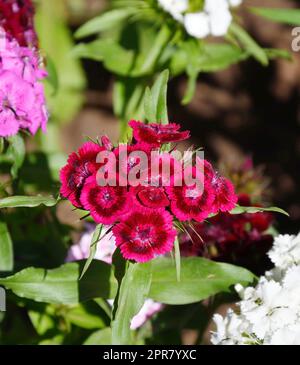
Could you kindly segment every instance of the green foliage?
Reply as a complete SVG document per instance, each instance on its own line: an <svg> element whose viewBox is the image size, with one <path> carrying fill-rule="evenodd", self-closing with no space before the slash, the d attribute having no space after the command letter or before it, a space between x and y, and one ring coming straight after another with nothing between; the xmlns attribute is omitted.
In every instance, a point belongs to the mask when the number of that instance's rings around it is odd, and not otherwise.
<svg viewBox="0 0 300 365"><path fill-rule="evenodd" d="M240 26L236 23L232 23L230 27L230 31L237 39L249 54L253 56L256 60L262 64L262 65L267 66L269 62L268 59L267 55L264 50L264 49L260 47L254 39Z"/></svg>
<svg viewBox="0 0 300 365"><path fill-rule="evenodd" d="M151 268L151 262L143 264L130 264L121 282L116 314L112 324L112 344L119 345L132 344L133 341L130 326L131 319L137 314L142 307L148 295L151 284L151 279L152 275Z"/></svg>
<svg viewBox="0 0 300 365"><path fill-rule="evenodd" d="M168 124L167 99L167 87L169 75L169 71L166 70L160 74L156 81L151 89L147 88L146 90L144 103L145 117L147 121L153 123L157 123Z"/></svg>
<svg viewBox="0 0 300 365"><path fill-rule="evenodd" d="M74 45L71 33L66 24L65 13L65 3L60 0L55 0L47 1L43 0L38 3L36 16L35 20L41 48L49 59L47 68L50 73L50 78L51 86L48 81L45 84L47 95L47 100L50 110L52 120L60 123L70 121L78 112L82 104L83 99L82 92L86 84L84 74L79 61L72 57L71 52ZM58 89L55 88L59 85Z"/></svg>
<svg viewBox="0 0 300 365"><path fill-rule="evenodd" d="M0 272L3 271L12 271L13 269L14 264L13 249L13 245L7 224L4 220L1 214L0 216Z"/></svg>
<svg viewBox="0 0 300 365"><path fill-rule="evenodd" d="M253 13L272 21L286 24L294 26L299 26L300 24L300 10L298 9L276 8L269 8L253 7L249 9L253 12Z"/></svg>
<svg viewBox="0 0 300 365"><path fill-rule="evenodd" d="M90 20L82 26L76 31L75 36L78 39L93 35L112 28L119 24L123 21L127 20L129 16L135 12L133 8L123 8L121 9L116 9L109 11L94 18Z"/></svg>
<svg viewBox="0 0 300 365"><path fill-rule="evenodd" d="M245 269L237 267L232 265L214 262L199 257L181 258L181 277L180 282L177 281L176 270L171 259L163 258L156 259L152 263L152 280L149 297L159 302L167 304L179 305L198 302L220 292L224 292L229 291L230 287L237 283L244 285L251 283L254 279L254 275Z"/></svg>
<svg viewBox="0 0 300 365"><path fill-rule="evenodd" d="M290 215L287 212L280 208L276 207L246 207L238 206L238 205L229 213L232 214L240 214L249 213L268 212L273 212L278 213L288 216Z"/></svg>
<svg viewBox="0 0 300 365"><path fill-rule="evenodd" d="M4 278L0 278L0 284L8 289L12 290L14 293L22 298L32 299L38 302L43 302L57 304L76 304L91 299L100 297L105 298L111 298L114 292L114 282L111 277L111 270L110 266L100 261L93 261L84 277L80 281L79 279L85 263L83 260L79 262L66 264L56 269L51 270L31 268L27 268L12 276Z"/></svg>
<svg viewBox="0 0 300 365"><path fill-rule="evenodd" d="M36 207L42 205L49 207L55 206L57 204L57 200L52 197L34 196L36 197L22 196L11 196L13 197L9 197L1 199L0 200L0 209L7 208L15 208L26 207L31 208Z"/></svg>

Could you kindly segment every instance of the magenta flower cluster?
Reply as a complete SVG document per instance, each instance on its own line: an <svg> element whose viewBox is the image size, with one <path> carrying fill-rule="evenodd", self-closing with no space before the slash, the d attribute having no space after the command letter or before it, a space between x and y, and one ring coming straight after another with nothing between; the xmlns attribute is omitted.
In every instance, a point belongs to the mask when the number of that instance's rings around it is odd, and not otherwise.
<svg viewBox="0 0 300 365"><path fill-rule="evenodd" d="M40 127L45 132L48 118L43 85L41 82L47 75L46 71L41 67L39 57L36 49L27 47L20 46L18 42L6 34L4 30L0 27L0 137L8 137L16 134L21 130L26 130L34 135Z"/></svg>

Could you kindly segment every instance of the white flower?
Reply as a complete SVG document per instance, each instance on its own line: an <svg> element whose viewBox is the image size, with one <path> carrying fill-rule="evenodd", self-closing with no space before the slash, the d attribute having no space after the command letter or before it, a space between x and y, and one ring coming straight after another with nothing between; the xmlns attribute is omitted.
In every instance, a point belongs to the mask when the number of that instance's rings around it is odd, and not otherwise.
<svg viewBox="0 0 300 365"><path fill-rule="evenodd" d="M243 0L228 0L229 4L231 7L235 7L241 5L241 2L242 4Z"/></svg>
<svg viewBox="0 0 300 365"><path fill-rule="evenodd" d="M175 20L182 21L183 19L183 13L187 10L189 5L189 1L187 0L158 0L158 1L160 5L164 10L172 15Z"/></svg>
<svg viewBox="0 0 300 365"><path fill-rule="evenodd" d="M161 7L166 11L172 15L172 17L183 24L188 34L196 38L202 39L209 35L218 36L225 36L232 21L232 16L229 9L230 6L238 6L243 0L205 0L203 8L193 13L188 12L189 4L189 0L158 0Z"/></svg>
<svg viewBox="0 0 300 365"><path fill-rule="evenodd" d="M300 345L300 323L298 322L299 323L290 326L286 326L275 331L266 342L270 345Z"/></svg>
<svg viewBox="0 0 300 365"><path fill-rule="evenodd" d="M211 34L214 36L224 36L227 32L230 25L232 21L232 16L229 10L227 9L220 9L220 10L213 12L210 16L210 24Z"/></svg>
<svg viewBox="0 0 300 365"><path fill-rule="evenodd" d="M227 313L226 318L218 317L214 317L217 327L217 332L213 333L211 340L213 344L250 344L279 345L300 345L300 339L300 233L296 236L280 235L275 238L273 247L269 253L270 257L275 264L275 268L267 272L260 279L256 287L250 287L244 288L239 284L234 287L242 299L237 305L240 307L240 314ZM229 325L232 321L235 325L234 329Z"/></svg>
<svg viewBox="0 0 300 365"><path fill-rule="evenodd" d="M205 0L204 10L208 13L212 13L228 9L229 5L227 0Z"/></svg>
<svg viewBox="0 0 300 365"><path fill-rule="evenodd" d="M229 309L225 318L218 314L214 315L213 319L217 327L217 331L212 333L211 342L215 345L227 345L244 344L248 342L249 338L243 336L244 333L250 332L251 325L243 318L234 313L231 309Z"/></svg>
<svg viewBox="0 0 300 365"><path fill-rule="evenodd" d="M300 264L300 232L297 236L291 235L280 235L275 238L274 242L273 247L268 254L270 258L275 265L275 266L280 268L285 269L295 264Z"/></svg>
<svg viewBox="0 0 300 365"><path fill-rule="evenodd" d="M210 32L210 25L209 20L210 22L209 16L203 12L198 12L200 13L190 13L185 15L184 20L184 25L187 32L190 35L197 38L204 38L208 36Z"/></svg>

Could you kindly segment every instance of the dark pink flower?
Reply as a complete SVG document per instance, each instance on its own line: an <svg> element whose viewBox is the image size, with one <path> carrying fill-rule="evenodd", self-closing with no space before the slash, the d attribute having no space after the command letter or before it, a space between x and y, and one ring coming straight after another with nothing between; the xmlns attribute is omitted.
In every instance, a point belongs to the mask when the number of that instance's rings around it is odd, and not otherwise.
<svg viewBox="0 0 300 365"><path fill-rule="evenodd" d="M169 196L171 203L171 209L173 214L181 221L187 221L193 219L201 223L211 212L212 204L214 200L214 191L210 183L209 183L202 177L197 183L189 185L183 184L183 186L175 186L175 184L169 187L166 187L166 190ZM196 170L195 166L192 168L186 168L192 170L192 176L195 176Z"/></svg>
<svg viewBox="0 0 300 365"><path fill-rule="evenodd" d="M190 136L190 131L180 131L180 124L169 124L163 125L154 123L148 124L144 124L141 122L133 120L129 122L129 126L133 129L133 135L135 139L139 142L143 142L149 144L159 147L160 145L165 143L176 142L188 139Z"/></svg>
<svg viewBox="0 0 300 365"><path fill-rule="evenodd" d="M215 213L222 212L226 212L231 210L235 207L238 200L233 184L227 178L216 175L215 176L212 181L212 186L214 190L215 196L213 203L212 212Z"/></svg>
<svg viewBox="0 0 300 365"><path fill-rule="evenodd" d="M103 147L108 151L114 150L113 149L113 145L111 141L108 136L105 135L101 137L101 142Z"/></svg>
<svg viewBox="0 0 300 365"><path fill-rule="evenodd" d="M126 187L114 186L100 186L97 184L95 174L87 179L81 193L81 202L84 208L89 211L96 223L108 224L112 224L116 222L121 216L128 212L128 195Z"/></svg>
<svg viewBox="0 0 300 365"><path fill-rule="evenodd" d="M131 188L132 197L136 197L137 203L142 205L142 206L154 209L167 207L170 203L167 196L165 192L165 189L161 187L139 185L139 186Z"/></svg>
<svg viewBox="0 0 300 365"><path fill-rule="evenodd" d="M118 224L113 228L113 232L116 238L116 244L120 249L124 258L137 261L138 262L146 262L156 257L156 256L166 254L172 250L175 238L177 233L173 226L172 217L168 212L163 209L152 210L145 208L139 208L139 209L132 211Z"/></svg>
<svg viewBox="0 0 300 365"><path fill-rule="evenodd" d="M37 46L38 41L34 28L34 8L31 0L0 0L0 24L11 36L17 40L20 45L25 46Z"/></svg>
<svg viewBox="0 0 300 365"><path fill-rule="evenodd" d="M81 191L86 179L96 172L100 168L100 164L96 164L96 160L98 153L104 150L104 148L92 142L87 142L79 149L78 154L74 152L69 156L66 166L61 169L60 173L61 187L60 192L62 196L70 200L72 204L76 207L81 208L82 206L80 199Z"/></svg>
<svg viewBox="0 0 300 365"><path fill-rule="evenodd" d="M115 161L116 165L112 164L111 159L107 164L107 170L116 170L120 182L122 186L127 185L130 171L135 167L138 166L140 170L145 172L145 175L148 169L149 163L149 158L151 150L150 146L143 143L138 143L133 145L125 144L121 144L113 150L115 157ZM145 162L145 166L143 168L143 161ZM131 175L130 177L134 179Z"/></svg>

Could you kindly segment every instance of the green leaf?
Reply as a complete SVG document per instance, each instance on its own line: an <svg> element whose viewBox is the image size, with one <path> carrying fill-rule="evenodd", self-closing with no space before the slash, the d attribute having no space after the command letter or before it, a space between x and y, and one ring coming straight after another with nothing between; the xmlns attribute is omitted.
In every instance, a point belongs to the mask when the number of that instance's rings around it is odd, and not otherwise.
<svg viewBox="0 0 300 365"><path fill-rule="evenodd" d="M134 52L130 50L124 48L114 41L110 39L101 39L86 43L81 43L74 47L71 54L75 57L91 59L97 61L103 61L105 67L110 71L118 75L127 76L130 72L134 64Z"/></svg>
<svg viewBox="0 0 300 365"><path fill-rule="evenodd" d="M57 204L58 200L50 196L49 197L39 196L11 196L13 197L9 197L1 199L0 200L0 209L6 208L10 208L29 207L29 208L36 207L42 205L49 207L55 206Z"/></svg>
<svg viewBox="0 0 300 365"><path fill-rule="evenodd" d="M153 73L156 63L157 63L160 56L163 52L172 35L171 31L168 26L163 26L160 30L156 38L152 47L148 52L145 61L142 66L140 72L141 74L148 73Z"/></svg>
<svg viewBox="0 0 300 365"><path fill-rule="evenodd" d="M108 299L113 297L116 290L116 285L111 273L111 266L95 259L90 266L90 268L82 280L79 281L80 274L86 261L81 261L67 264L55 269L49 270L30 267L19 272L12 276L4 278L0 278L0 284L6 288L11 290L18 296L34 300L38 302L43 302L57 304L75 304L95 298L100 297Z"/></svg>
<svg viewBox="0 0 300 365"><path fill-rule="evenodd" d="M71 51L74 45L71 32L68 26L66 16L68 13L66 2L59 0L52 0L50 1L37 1L36 8L35 24L39 39L40 47L53 64L50 66L53 72L54 67L58 76L50 75L55 84L56 76L59 83L59 87L56 93L53 92L53 85L46 81L45 86L48 107L51 111L51 120L61 123L71 121L80 109L84 100L83 91L86 85L86 78L80 61L71 56Z"/></svg>
<svg viewBox="0 0 300 365"><path fill-rule="evenodd" d="M16 135L9 138L9 144L10 142L9 150L8 152L12 159L13 163L11 170L11 174L14 179L17 178L18 172L20 168L23 164L25 157L25 146L23 138L19 135Z"/></svg>
<svg viewBox="0 0 300 365"><path fill-rule="evenodd" d="M95 332L88 337L84 343L84 345L111 345L111 328L108 327L108 328L103 329Z"/></svg>
<svg viewBox="0 0 300 365"><path fill-rule="evenodd" d="M168 124L167 99L167 88L169 75L169 71L165 69L159 76L155 82L151 90L146 88L145 98L144 102L145 118L150 122L155 122L164 124Z"/></svg>
<svg viewBox="0 0 300 365"><path fill-rule="evenodd" d="M268 58L272 60L273 59L280 58L285 59L291 61L292 59L291 53L289 51L282 49L265 49L266 55L267 53Z"/></svg>
<svg viewBox="0 0 300 365"><path fill-rule="evenodd" d="M288 213L282 209L277 207L269 207L265 208L261 207L247 207L239 206L237 205L234 209L230 211L230 214L240 214L249 213L268 212L272 212L284 214L284 215L289 216L289 213Z"/></svg>
<svg viewBox="0 0 300 365"><path fill-rule="evenodd" d="M151 283L151 262L143 264L130 264L121 283L117 310L114 321L112 323L112 344L117 345L127 345L132 344L132 332L130 329L130 324L132 319L139 311L142 307L148 295Z"/></svg>
<svg viewBox="0 0 300 365"><path fill-rule="evenodd" d="M90 330L102 328L106 327L104 319L101 316L101 311L96 312L93 307L94 303L89 301L83 304L80 304L67 310L65 317L69 322L81 328Z"/></svg>
<svg viewBox="0 0 300 365"><path fill-rule="evenodd" d="M214 44L208 43L203 48L203 52L199 55L198 62L199 69L203 72L214 72L226 69L231 65L235 64L248 58L249 54L245 51L233 45L224 43L218 43Z"/></svg>
<svg viewBox="0 0 300 365"><path fill-rule="evenodd" d="M207 298L220 292L228 292L231 286L237 283L247 285L253 281L255 276L246 269L231 265L207 260L199 257L181 258L181 279L179 283L176 278L174 265L171 259L167 258L160 258L152 261L152 279L149 297L156 301L167 304L178 305L198 302Z"/></svg>
<svg viewBox="0 0 300 365"><path fill-rule="evenodd" d="M0 216L0 271L12 271L13 269L13 245L9 231L6 223Z"/></svg>
<svg viewBox="0 0 300 365"><path fill-rule="evenodd" d="M250 54L258 61L262 64L262 65L267 66L269 62L266 54L263 48L261 48L253 38L240 26L236 23L232 23L230 27L230 32L235 36L245 49Z"/></svg>
<svg viewBox="0 0 300 365"><path fill-rule="evenodd" d="M101 237L101 233L104 225L100 224L98 225L97 225L92 237L92 239L90 247L90 251L89 256L86 262L80 277L80 281L82 279L88 269L94 258L97 251L97 246L99 242Z"/></svg>
<svg viewBox="0 0 300 365"><path fill-rule="evenodd" d="M176 272L177 277L177 281L180 282L181 274L181 259L180 248L178 238L177 236L174 243L175 256Z"/></svg>
<svg viewBox="0 0 300 365"><path fill-rule="evenodd" d="M59 86L59 80L58 75L54 61L52 60L50 56L47 56L47 68L48 76L46 80L49 82L53 89L53 94L56 94L58 90Z"/></svg>
<svg viewBox="0 0 300 365"><path fill-rule="evenodd" d="M132 8L123 8L111 10L92 19L87 22L78 29L75 34L75 38L79 39L99 33L103 31L111 29L118 25L125 20L136 11Z"/></svg>
<svg viewBox="0 0 300 365"><path fill-rule="evenodd" d="M254 13L265 18L275 22L286 23L284 24L299 26L300 24L300 9L275 8L263 8L253 7L249 9Z"/></svg>

